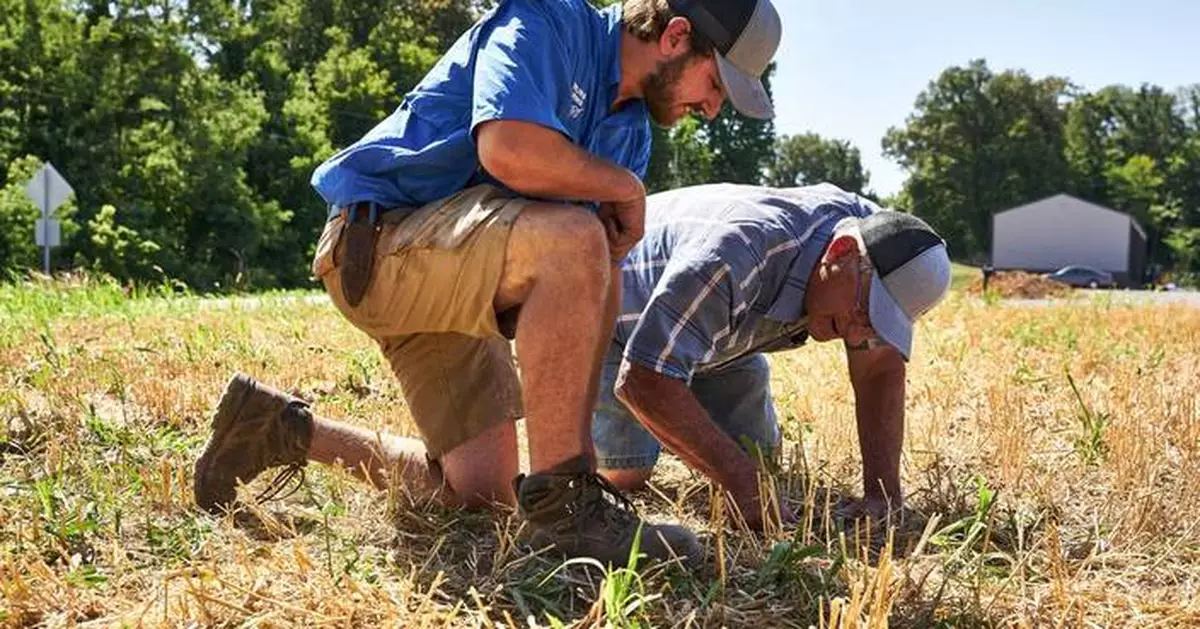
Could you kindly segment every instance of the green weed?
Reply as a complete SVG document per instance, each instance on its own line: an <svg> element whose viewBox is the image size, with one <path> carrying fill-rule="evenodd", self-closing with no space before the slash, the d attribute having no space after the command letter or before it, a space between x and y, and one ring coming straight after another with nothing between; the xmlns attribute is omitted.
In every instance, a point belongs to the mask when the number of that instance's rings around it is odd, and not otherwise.
<svg viewBox="0 0 1200 629"><path fill-rule="evenodd" d="M1080 410L1077 416L1082 431L1074 440L1075 451L1083 462L1088 465L1097 465L1105 461L1110 450L1106 441L1106 430L1111 421L1111 417L1108 413L1094 411L1085 403L1072 375L1068 371L1066 377Z"/></svg>

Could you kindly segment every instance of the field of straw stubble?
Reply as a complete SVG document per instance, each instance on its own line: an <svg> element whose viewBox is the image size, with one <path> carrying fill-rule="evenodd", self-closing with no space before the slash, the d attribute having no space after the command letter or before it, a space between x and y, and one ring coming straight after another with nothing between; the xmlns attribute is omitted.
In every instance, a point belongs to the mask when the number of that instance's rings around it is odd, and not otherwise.
<svg viewBox="0 0 1200 629"><path fill-rule="evenodd" d="M397 387L372 346L323 300L270 296L246 303L148 295L130 298L112 284L78 282L0 286L0 626L345 626L458 627L598 626L763 627L1179 627L1200 625L1200 403L1200 308L1116 305L1101 298L1036 308L1011 306L955 294L920 326L910 375L904 467L909 513L889 537L867 540L829 518L830 503L858 490L858 459L850 392L839 347L816 345L773 358L775 393L789 448L773 479L781 497L803 516L800 526L753 536L728 523L708 483L670 460L635 502L652 519L680 519L702 530L708 553L698 573L672 565L598 568L525 553L514 543L520 523L512 516L448 511L398 491L375 491L338 471L310 468L302 491L239 518L203 516L192 508L190 468L205 438L210 410L232 370L243 370L313 401L317 412L381 429L412 433Z"/></svg>

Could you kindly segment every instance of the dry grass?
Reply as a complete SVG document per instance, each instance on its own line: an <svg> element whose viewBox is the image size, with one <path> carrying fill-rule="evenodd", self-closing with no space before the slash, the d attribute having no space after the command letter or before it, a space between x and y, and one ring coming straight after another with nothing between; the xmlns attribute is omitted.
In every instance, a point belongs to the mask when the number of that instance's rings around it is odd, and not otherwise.
<svg viewBox="0 0 1200 629"><path fill-rule="evenodd" d="M657 489L635 497L651 519L681 519L703 530L709 555L698 574L672 565L606 572L529 555L512 545L519 524L513 517L448 511L402 494L373 491L336 471L311 468L304 490L284 502L265 505L257 521L210 518L191 509L190 466L205 436L208 414L231 370L241 369L312 399L318 412L382 429L412 433L398 391L372 346L323 302L268 297L255 304L205 302L194 298L129 298L110 285L0 286L0 625L18 626L293 626L514 627L568 625L736 627L881 626L1168 627L1200 625L1200 491L1200 403L1200 308L1082 303L1041 308L1007 307L954 295L920 328L910 378L904 474L911 510L888 549L870 556L853 532L841 532L828 516L830 505L859 486L857 444L843 358L836 346L815 346L774 358L776 399L791 450L774 480L782 497L806 517L797 528L758 537L720 524L724 506L701 479L669 460L656 477Z"/></svg>

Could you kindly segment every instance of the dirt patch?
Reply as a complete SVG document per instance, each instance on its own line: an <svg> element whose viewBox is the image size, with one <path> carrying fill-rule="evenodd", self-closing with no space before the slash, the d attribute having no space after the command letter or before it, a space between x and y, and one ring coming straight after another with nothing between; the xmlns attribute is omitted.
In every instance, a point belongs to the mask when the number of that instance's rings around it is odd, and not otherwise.
<svg viewBox="0 0 1200 629"><path fill-rule="evenodd" d="M1003 298L1014 298L1035 299L1064 296L1070 292L1071 288L1067 285L1035 274L1018 271L1006 271L993 273L988 283L988 292L996 294ZM977 278L967 289L969 294L976 295L982 295L982 278Z"/></svg>

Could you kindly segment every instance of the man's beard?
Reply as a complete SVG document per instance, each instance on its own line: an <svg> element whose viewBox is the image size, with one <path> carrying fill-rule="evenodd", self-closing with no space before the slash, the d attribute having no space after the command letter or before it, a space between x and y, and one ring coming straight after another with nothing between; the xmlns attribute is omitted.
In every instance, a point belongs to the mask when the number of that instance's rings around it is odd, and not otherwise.
<svg viewBox="0 0 1200 629"><path fill-rule="evenodd" d="M678 58L659 63L654 72L644 79L643 88L644 98L650 117L655 124L662 127L669 127L675 122L673 110L677 104L675 94L677 84L682 76L684 69L693 59L694 55L688 54Z"/></svg>

